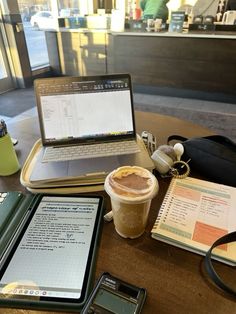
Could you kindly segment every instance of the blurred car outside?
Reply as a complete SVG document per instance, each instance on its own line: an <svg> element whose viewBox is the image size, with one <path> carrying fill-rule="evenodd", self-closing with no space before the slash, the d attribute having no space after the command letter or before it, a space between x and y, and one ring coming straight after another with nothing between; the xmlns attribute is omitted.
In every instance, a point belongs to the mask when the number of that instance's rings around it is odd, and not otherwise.
<svg viewBox="0 0 236 314"><path fill-rule="evenodd" d="M60 17L67 17L74 16L78 16L80 12L79 9L80 8L68 8L64 9L61 9L60 12Z"/></svg>
<svg viewBox="0 0 236 314"><path fill-rule="evenodd" d="M51 11L39 11L31 17L30 22L33 27L41 30L44 29L55 29L57 24L57 18L54 17Z"/></svg>

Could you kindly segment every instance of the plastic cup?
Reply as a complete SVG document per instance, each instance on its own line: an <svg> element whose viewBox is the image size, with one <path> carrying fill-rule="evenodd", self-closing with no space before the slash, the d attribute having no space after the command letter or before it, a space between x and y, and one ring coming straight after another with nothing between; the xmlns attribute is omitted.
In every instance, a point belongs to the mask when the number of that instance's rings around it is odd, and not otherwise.
<svg viewBox="0 0 236 314"><path fill-rule="evenodd" d="M10 137L8 133L6 135L0 138L0 176L7 176L13 174L19 170L20 166Z"/></svg>
<svg viewBox="0 0 236 314"><path fill-rule="evenodd" d="M148 218L151 202L157 193L159 188L158 182L154 175L149 171L143 168L135 166L124 166L114 170L106 177L104 187L109 196L110 196L114 223L116 232L122 237L134 239L140 236L144 233Z"/></svg>
<svg viewBox="0 0 236 314"><path fill-rule="evenodd" d="M154 28L155 32L160 32L161 31L162 23L162 19L156 19L154 23Z"/></svg>
<svg viewBox="0 0 236 314"><path fill-rule="evenodd" d="M155 30L155 24L154 19L148 19L147 22L147 31L150 31L148 32L153 31Z"/></svg>

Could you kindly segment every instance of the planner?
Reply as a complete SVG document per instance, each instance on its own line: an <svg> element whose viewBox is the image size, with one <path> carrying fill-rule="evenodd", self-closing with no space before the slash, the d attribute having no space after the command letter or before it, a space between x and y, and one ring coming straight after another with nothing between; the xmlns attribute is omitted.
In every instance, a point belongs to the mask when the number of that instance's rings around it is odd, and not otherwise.
<svg viewBox="0 0 236 314"><path fill-rule="evenodd" d="M236 230L236 211L235 207L236 201L236 188L212 182L194 178L188 177L184 179L172 179L160 209L156 220L151 232L153 238L193 252L204 255L215 241L222 236ZM236 265L236 243L235 242L221 246L213 250L213 258L231 265Z"/></svg>

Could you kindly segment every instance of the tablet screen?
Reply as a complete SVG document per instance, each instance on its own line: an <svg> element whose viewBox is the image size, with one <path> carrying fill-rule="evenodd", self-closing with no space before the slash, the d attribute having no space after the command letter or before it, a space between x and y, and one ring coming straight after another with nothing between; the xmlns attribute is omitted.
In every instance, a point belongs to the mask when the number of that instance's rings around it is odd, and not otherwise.
<svg viewBox="0 0 236 314"><path fill-rule="evenodd" d="M26 225L20 234L19 238L15 244L0 273L0 288L1 294L10 294L16 297L37 297L43 300L47 300L73 302L78 302L83 295L88 275L88 270L93 249L95 228L101 203L101 199L97 197L42 196L35 210L31 213Z"/></svg>

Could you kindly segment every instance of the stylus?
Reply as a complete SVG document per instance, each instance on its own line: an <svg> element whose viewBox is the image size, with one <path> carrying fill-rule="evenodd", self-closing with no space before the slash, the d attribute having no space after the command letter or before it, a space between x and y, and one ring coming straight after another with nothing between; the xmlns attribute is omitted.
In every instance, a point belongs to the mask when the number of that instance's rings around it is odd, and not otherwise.
<svg viewBox="0 0 236 314"><path fill-rule="evenodd" d="M104 220L107 222L109 222L113 220L113 214L111 210L110 212L109 212L103 216Z"/></svg>
<svg viewBox="0 0 236 314"><path fill-rule="evenodd" d="M14 138L11 138L11 140L14 146L15 145L18 143L18 140Z"/></svg>

